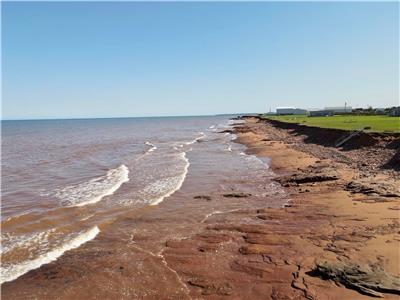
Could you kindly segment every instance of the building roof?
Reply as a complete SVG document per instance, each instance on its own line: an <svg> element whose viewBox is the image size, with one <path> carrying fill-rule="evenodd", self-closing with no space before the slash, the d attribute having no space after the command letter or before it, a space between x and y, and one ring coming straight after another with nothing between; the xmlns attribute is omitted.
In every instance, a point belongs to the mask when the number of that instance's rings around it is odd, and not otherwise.
<svg viewBox="0 0 400 300"><path fill-rule="evenodd" d="M275 109L297 109L294 107L278 107Z"/></svg>
<svg viewBox="0 0 400 300"><path fill-rule="evenodd" d="M329 110L344 109L350 109L353 107L349 106L345 106L347 107L341 106L343 107L325 107L325 110Z"/></svg>

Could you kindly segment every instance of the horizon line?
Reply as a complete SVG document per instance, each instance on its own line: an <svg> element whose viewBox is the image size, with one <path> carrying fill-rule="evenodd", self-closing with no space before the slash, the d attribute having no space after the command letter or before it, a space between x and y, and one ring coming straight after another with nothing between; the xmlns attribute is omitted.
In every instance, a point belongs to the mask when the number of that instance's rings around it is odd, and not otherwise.
<svg viewBox="0 0 400 300"><path fill-rule="evenodd" d="M0 120L1 122L6 121L41 121L64 120L78 120L111 119L119 119L142 118L163 118L186 117L204 117L213 116L234 115L257 114L259 113L247 113L243 112L241 113L223 113L215 114L193 115L162 115L156 116L158 115L150 116L135 116L117 117L119 116L113 117L64 117L56 118L58 117L52 118L31 118L21 119L15 118L5 119L1 118Z"/></svg>

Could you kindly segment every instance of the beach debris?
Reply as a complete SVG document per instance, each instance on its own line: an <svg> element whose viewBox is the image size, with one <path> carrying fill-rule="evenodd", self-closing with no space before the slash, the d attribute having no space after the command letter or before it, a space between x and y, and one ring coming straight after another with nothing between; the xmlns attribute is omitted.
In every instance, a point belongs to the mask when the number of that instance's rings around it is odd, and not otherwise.
<svg viewBox="0 0 400 300"><path fill-rule="evenodd" d="M206 195L197 195L192 198L197 199L201 199L209 201L213 200L212 199L210 196Z"/></svg>
<svg viewBox="0 0 400 300"><path fill-rule="evenodd" d="M239 198L248 197L252 195L253 194L248 193L238 192L233 192L231 193L227 193L223 194L223 197L232 198Z"/></svg>
<svg viewBox="0 0 400 300"><path fill-rule="evenodd" d="M376 297L384 297L382 293L388 293L400 295L400 279L387 273L379 266L375 264L373 265L367 265L361 266L353 264L334 263L324 262L322 263L317 263L313 271L308 273L309 275L319 277L325 280L331 280L338 284L341 284L348 288L353 289L363 294Z"/></svg>

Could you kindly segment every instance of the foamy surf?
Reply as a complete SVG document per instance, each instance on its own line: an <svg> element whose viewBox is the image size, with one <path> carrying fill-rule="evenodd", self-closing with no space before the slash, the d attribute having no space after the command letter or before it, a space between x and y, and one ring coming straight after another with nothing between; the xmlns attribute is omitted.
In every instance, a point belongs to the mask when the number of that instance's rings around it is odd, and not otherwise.
<svg viewBox="0 0 400 300"><path fill-rule="evenodd" d="M129 169L124 165L120 165L119 167L108 171L106 175L105 175L77 185L68 186L56 192L56 197L62 200L60 204L67 206L82 206L96 203L106 196L112 195L121 185L129 180L128 173L129 175Z"/></svg>
<svg viewBox="0 0 400 300"><path fill-rule="evenodd" d="M146 141L145 144L151 147L151 148L146 151L148 152L152 152L158 148L152 143L148 141Z"/></svg>
<svg viewBox="0 0 400 300"><path fill-rule="evenodd" d="M186 145L190 145L200 141L206 137L207 136L203 133L205 132L199 132L199 136L194 139L191 141L185 143Z"/></svg>
<svg viewBox="0 0 400 300"><path fill-rule="evenodd" d="M100 231L98 227L95 226L90 229L86 231L82 232L67 242L45 253L34 259L25 261L18 264L12 265L2 265L0 277L0 284L10 281L14 280L19 277L31 270L36 269L45 264L47 264L58 259L61 256L67 251L77 248L83 244L95 238Z"/></svg>
<svg viewBox="0 0 400 300"><path fill-rule="evenodd" d="M2 240L0 249L0 253L2 256L7 253L13 250L13 249L21 247L28 248L32 245L41 245L46 246L48 243L48 238L51 233L55 231L55 229L50 229L50 230L32 234L22 235L13 235L9 233L2 234L1 239Z"/></svg>
<svg viewBox="0 0 400 300"><path fill-rule="evenodd" d="M163 201L166 198L170 196L180 189L186 177L190 163L186 156L186 152L182 152L181 154L180 152L181 158L185 163L183 171L181 175L167 178L166 179L160 180L152 184L148 189L153 189L158 186L167 187L166 190L165 194L151 201L149 205L157 205Z"/></svg>

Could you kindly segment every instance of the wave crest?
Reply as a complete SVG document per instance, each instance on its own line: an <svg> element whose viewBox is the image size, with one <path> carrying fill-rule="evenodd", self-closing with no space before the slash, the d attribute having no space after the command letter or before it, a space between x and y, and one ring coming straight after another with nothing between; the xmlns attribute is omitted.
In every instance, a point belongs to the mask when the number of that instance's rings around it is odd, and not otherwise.
<svg viewBox="0 0 400 300"><path fill-rule="evenodd" d="M175 176L159 180L146 187L147 190L152 191L162 188L164 190L164 194L157 198L150 201L150 205L157 205L163 201L166 198L170 196L181 188L186 177L190 163L186 156L186 152L182 152L180 155L185 164L183 168L182 174Z"/></svg>
<svg viewBox="0 0 400 300"><path fill-rule="evenodd" d="M76 236L68 241L50 251L43 254L34 259L21 262L17 264L2 264L1 272L0 277L0 284L13 280L30 271L31 270L36 269L43 265L54 261L64 254L66 251L71 250L77 248L83 244L95 238L100 231L98 227L96 225L90 229L86 231L81 232Z"/></svg>
<svg viewBox="0 0 400 300"><path fill-rule="evenodd" d="M61 189L56 192L56 197L60 199L63 206L82 206L99 202L104 197L113 194L121 185L129 180L128 173L129 175L129 169L124 165L120 165L119 167L108 171L106 175L102 176L80 184L68 186Z"/></svg>

